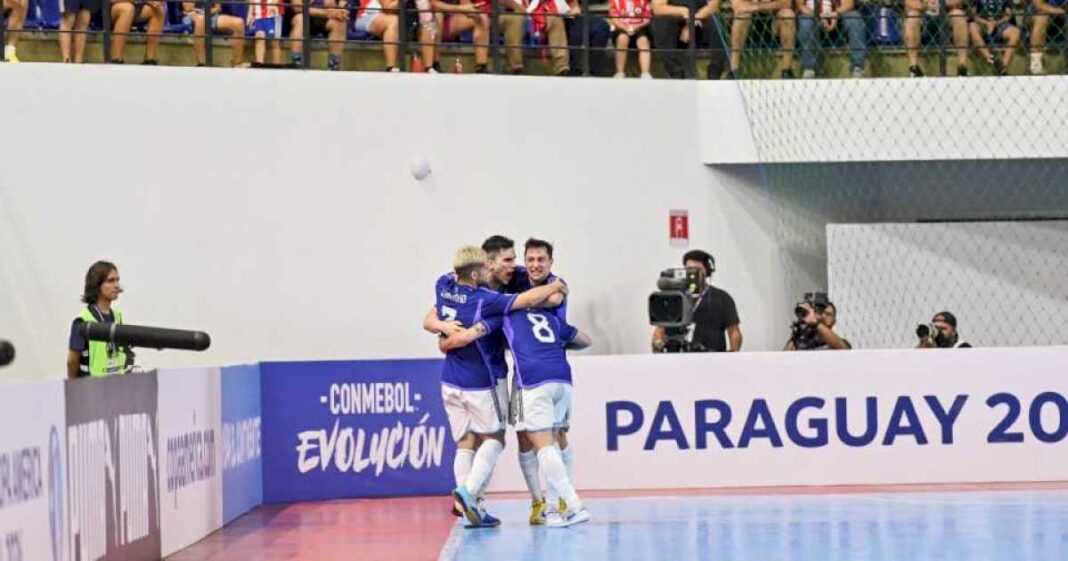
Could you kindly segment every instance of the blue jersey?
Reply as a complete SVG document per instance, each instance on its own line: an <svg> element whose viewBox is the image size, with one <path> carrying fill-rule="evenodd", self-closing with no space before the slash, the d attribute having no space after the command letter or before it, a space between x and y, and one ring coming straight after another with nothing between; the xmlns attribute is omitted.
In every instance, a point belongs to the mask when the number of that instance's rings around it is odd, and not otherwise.
<svg viewBox="0 0 1068 561"><path fill-rule="evenodd" d="M435 308L439 320L458 321L466 328L482 323L490 334L501 329L504 314L508 312L517 296L503 294L484 288L473 288L457 283L453 275L447 274L439 278L435 287L436 301ZM495 385L497 379L507 377L507 366L504 360L503 346L498 352L486 337L468 346L448 352L442 372L442 383L462 389L486 389Z"/></svg>
<svg viewBox="0 0 1068 561"><path fill-rule="evenodd" d="M515 365L515 376L518 386L522 388L530 388L549 382L572 383L571 370L567 360L565 348L578 334L577 329L561 320L550 311L530 309L512 311L505 315L503 329L513 354Z"/></svg>

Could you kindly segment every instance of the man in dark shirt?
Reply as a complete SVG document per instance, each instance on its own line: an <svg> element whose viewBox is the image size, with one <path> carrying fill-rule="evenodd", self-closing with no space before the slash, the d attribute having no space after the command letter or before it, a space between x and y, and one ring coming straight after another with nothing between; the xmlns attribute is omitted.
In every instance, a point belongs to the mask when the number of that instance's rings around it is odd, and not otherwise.
<svg viewBox="0 0 1068 561"><path fill-rule="evenodd" d="M691 351L712 352L739 351L743 340L737 311L733 298L725 291L707 284L702 291L694 311L694 328L691 340ZM707 281L715 270L714 258L706 252L699 250L693 250L684 254L683 263L686 268L696 268L702 270ZM667 335L663 327L657 327L654 331L652 344L655 351L662 349L667 342Z"/></svg>

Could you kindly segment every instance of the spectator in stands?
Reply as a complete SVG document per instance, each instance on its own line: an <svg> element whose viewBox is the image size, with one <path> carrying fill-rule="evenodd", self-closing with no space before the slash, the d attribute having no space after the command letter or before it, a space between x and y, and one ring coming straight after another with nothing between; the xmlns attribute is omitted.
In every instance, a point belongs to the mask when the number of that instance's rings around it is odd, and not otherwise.
<svg viewBox="0 0 1068 561"><path fill-rule="evenodd" d="M92 265L86 274L82 301L86 306L72 323L69 340L67 360L67 372L69 378L92 376L104 376L123 372L133 363L133 357L129 350L106 342L88 342L84 336L83 327L85 323L124 323L122 314L113 306L122 291L118 269L114 264L106 261L98 261Z"/></svg>
<svg viewBox="0 0 1068 561"><path fill-rule="evenodd" d="M802 78L816 78L816 70L818 44L821 31L830 34L843 29L848 40L849 46L850 75L856 79L863 76L867 48L865 22L856 9L854 0L796 0L796 9L800 13L798 33L801 50Z"/></svg>
<svg viewBox="0 0 1068 561"><path fill-rule="evenodd" d="M750 29L754 21L765 21L769 16L774 18L771 24L773 34L777 35L781 52L778 68L779 75L784 79L794 79L793 62L796 34L796 19L791 0L731 0L734 17L731 28L730 42L731 40L730 61L732 74L737 75Z"/></svg>
<svg viewBox="0 0 1068 561"><path fill-rule="evenodd" d="M265 63L267 47L271 46L272 64L276 67L281 65L282 16L278 0L249 0L247 19L247 24L253 35L254 49L254 67L263 67Z"/></svg>
<svg viewBox="0 0 1068 561"><path fill-rule="evenodd" d="M397 65L398 53L399 29L399 14L395 11L399 0L360 0L354 25L355 30L372 35L382 40L385 63L385 71L390 72L400 72Z"/></svg>
<svg viewBox="0 0 1068 561"><path fill-rule="evenodd" d="M942 41L941 29L948 19L952 34L952 43L957 57L957 76L968 76L967 64L969 35L967 17L962 0L945 0L946 16L941 15L941 0L905 0L904 41L908 60L910 77L923 77L924 73L919 65L919 54L923 37L935 37Z"/></svg>
<svg viewBox="0 0 1068 561"><path fill-rule="evenodd" d="M785 351L826 350L847 350L852 348L848 340L840 336L834 331L837 310L833 302L828 301L821 314L809 301L798 305L808 313L794 324L794 332L784 348Z"/></svg>
<svg viewBox="0 0 1068 561"><path fill-rule="evenodd" d="M1065 15L1065 0L1033 0L1032 5L1033 15L1030 39L1030 61L1029 70L1032 75L1045 75L1043 60L1043 51L1046 45L1047 31L1052 21L1055 29L1068 30L1068 19Z"/></svg>
<svg viewBox="0 0 1068 561"><path fill-rule="evenodd" d="M609 14L609 24L612 30L615 49L616 70L615 78L626 78L625 68L628 55L628 49L632 46L638 50L639 67L642 78L652 78L650 71L651 64L650 43L651 8L648 0L611 0Z"/></svg>
<svg viewBox="0 0 1068 561"><path fill-rule="evenodd" d="M1013 24L1013 0L974 0L972 20L970 26L971 39L987 63L992 65L997 75L1006 75L1021 38L1021 30ZM1005 46L999 58L990 48L999 44Z"/></svg>
<svg viewBox="0 0 1068 561"><path fill-rule="evenodd" d="M570 66L572 75L581 75L583 71L583 57L588 55L590 75L606 77L613 75L613 64L609 59L607 49L611 31L607 20L593 12L583 13L580 0L568 0L569 6L568 16L565 20L568 37L568 44L571 48L570 55ZM584 25L588 30L588 45L590 49L585 55L581 48L584 44Z"/></svg>
<svg viewBox="0 0 1068 561"><path fill-rule="evenodd" d="M335 71L340 70L347 37L347 28L349 17L349 11L347 7L347 0L312 0L310 6L310 27L312 37L325 35L328 41L328 70ZM294 12L291 22L292 28L290 32L291 48L291 59L294 66L302 66L305 55L304 51L303 22L302 3L294 2L289 5Z"/></svg>
<svg viewBox="0 0 1068 561"><path fill-rule="evenodd" d="M101 5L100 0L61 0L60 10L61 16L58 38L61 57L64 63L83 63L88 30L93 15L100 10Z"/></svg>
<svg viewBox="0 0 1068 561"><path fill-rule="evenodd" d="M931 325L934 329L932 334L930 328L925 329L927 337L921 337L917 348L972 348L970 344L962 340L957 329L957 320L954 314L948 311L935 314L931 321Z"/></svg>
<svg viewBox="0 0 1068 561"><path fill-rule="evenodd" d="M222 4L213 4L210 25L213 33L231 35L233 43L233 52L231 64L235 67L248 67L244 60L245 52L245 35L246 29L245 22L239 17L221 13ZM196 2L182 2L183 23L193 28L194 35L193 44L197 66L206 66L205 44L206 30L205 26L206 20L202 6L198 6Z"/></svg>
<svg viewBox="0 0 1068 561"><path fill-rule="evenodd" d="M705 283L693 313L694 328L690 344L691 352L738 352L742 345L742 336L737 310L733 298L725 291L713 286L708 282L715 271L714 259L709 253L699 250L691 250L683 256L684 267L702 270ZM658 327L653 330L652 345L654 352L663 352L668 342L667 332L664 328Z"/></svg>
<svg viewBox="0 0 1068 561"><path fill-rule="evenodd" d="M687 54L684 50L690 44L689 32L690 0L652 0L652 13L657 17L651 23L654 42L663 60L665 70L670 78L693 78ZM726 49L718 16L722 0L709 0L698 8L694 15L698 44L705 43L709 46L709 61L707 72L709 79L720 79L727 65Z"/></svg>
<svg viewBox="0 0 1068 561"><path fill-rule="evenodd" d="M129 0L111 0L110 10L113 23L113 33L111 49L111 63L123 64L125 46L134 23L147 22L146 31L146 44L145 55L142 64L149 65L158 65L158 47L163 29L166 9L164 0L151 0L147 2L133 2Z"/></svg>
<svg viewBox="0 0 1068 561"><path fill-rule="evenodd" d="M552 74L556 76L569 75L571 67L569 62L568 37L565 18L571 11L570 5L564 0L532 0L527 3L526 11L531 15L534 33L544 37L549 48L548 53L552 61ZM505 26L505 47L519 46L522 42L524 27L513 27L511 29L512 37L508 35L510 28ZM514 74L517 67L522 72L523 52L509 49L509 65ZM515 18L514 14L508 14L507 18Z"/></svg>
<svg viewBox="0 0 1068 561"><path fill-rule="evenodd" d="M473 32L474 56L476 73L486 73L489 54L489 19L481 7L467 0L456 1L448 0L432 0L432 6L436 12L438 33L435 42L436 51L435 60L435 69L440 72L440 66L436 59L440 54L440 45L442 41L452 40L469 31Z"/></svg>
<svg viewBox="0 0 1068 561"><path fill-rule="evenodd" d="M28 8L28 0L3 0L0 12L0 21L4 12L8 12L8 17L5 35L5 42L3 54L3 59L9 62L15 63L19 62L17 54L17 44L26 19Z"/></svg>

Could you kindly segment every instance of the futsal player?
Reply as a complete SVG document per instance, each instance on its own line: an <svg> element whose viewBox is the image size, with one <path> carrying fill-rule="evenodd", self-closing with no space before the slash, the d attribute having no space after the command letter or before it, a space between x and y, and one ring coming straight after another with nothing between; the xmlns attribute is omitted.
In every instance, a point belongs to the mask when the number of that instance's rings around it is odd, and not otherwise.
<svg viewBox="0 0 1068 561"><path fill-rule="evenodd" d="M565 527L588 521L590 515L575 490L556 440L557 430L563 428L571 405L572 379L565 348L581 349L590 346L590 338L549 311L513 307L506 314L500 327L506 336L514 357L517 394L514 400L517 431L525 432L535 451L538 463L544 472L551 492L566 502L566 510L549 513L545 524L550 527ZM441 349L450 352L478 343L486 334L485 329L498 327L495 323L464 330L449 337L441 343ZM557 280L540 288L562 283Z"/></svg>
<svg viewBox="0 0 1068 561"><path fill-rule="evenodd" d="M500 522L487 514L477 500L481 496L504 446L503 439L506 419L507 393L506 385L498 383L501 366L492 364L482 342L447 352L442 372L442 395L453 438L458 444L453 468L457 484L454 495L465 516L473 526L496 525ZM553 283L516 295L506 295L481 287L487 273L485 252L476 247L468 246L457 251L454 260L454 272L439 278L435 286L436 308L440 321L453 321L482 334L499 330L503 315L513 308L519 309L538 305L551 295L567 289L562 282Z"/></svg>

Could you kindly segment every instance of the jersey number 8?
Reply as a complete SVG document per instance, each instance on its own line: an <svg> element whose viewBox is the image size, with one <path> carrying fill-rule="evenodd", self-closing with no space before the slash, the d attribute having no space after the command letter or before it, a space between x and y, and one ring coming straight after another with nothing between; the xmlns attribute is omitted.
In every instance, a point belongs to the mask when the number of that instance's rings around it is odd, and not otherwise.
<svg viewBox="0 0 1068 561"><path fill-rule="evenodd" d="M531 322L533 335L539 342L549 344L557 342L555 336L548 319L545 315L536 313L527 313L527 319Z"/></svg>

